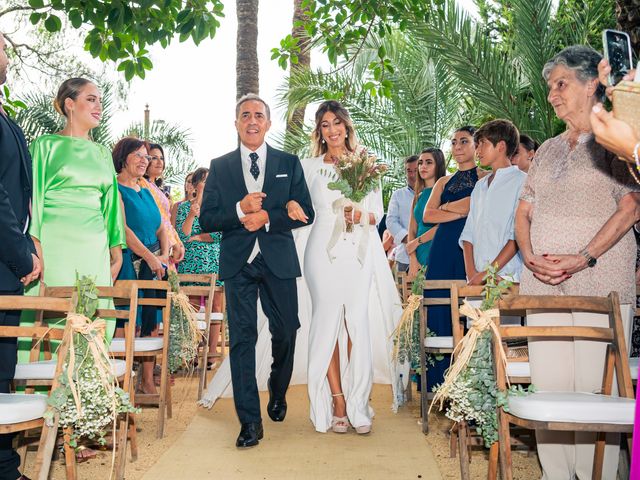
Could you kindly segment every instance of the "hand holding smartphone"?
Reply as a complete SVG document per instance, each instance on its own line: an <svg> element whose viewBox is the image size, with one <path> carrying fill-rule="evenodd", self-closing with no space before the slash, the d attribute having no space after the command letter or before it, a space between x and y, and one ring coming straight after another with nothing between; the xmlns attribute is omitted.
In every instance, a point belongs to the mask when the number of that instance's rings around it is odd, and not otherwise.
<svg viewBox="0 0 640 480"><path fill-rule="evenodd" d="M603 31L603 41L604 55L608 62L611 68L609 75L609 86L614 86L621 81L628 72L633 69L631 44L630 39L627 33L608 29Z"/></svg>

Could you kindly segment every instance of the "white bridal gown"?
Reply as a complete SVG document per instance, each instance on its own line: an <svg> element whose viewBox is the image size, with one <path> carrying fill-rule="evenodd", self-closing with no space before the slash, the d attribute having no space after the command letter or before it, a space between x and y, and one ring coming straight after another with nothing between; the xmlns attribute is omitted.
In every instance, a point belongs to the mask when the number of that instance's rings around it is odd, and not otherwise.
<svg viewBox="0 0 640 480"><path fill-rule="evenodd" d="M333 166L323 163L323 156L301 161L316 214L314 224L294 231L296 246L303 270L303 277L298 279L299 317L301 326L298 331L293 372L291 384L308 384L311 408L310 417L317 431L324 432L330 428L332 416L332 399L326 375L332 354L337 341L340 349L342 385L347 403L347 413L352 426L370 425L373 412L368 402L373 383L391 384L390 403L395 412L397 408L397 391L399 374L404 373L404 385L408 379L408 365L397 365L392 361L393 333L402 313L401 302L378 235L375 227L356 226L353 233L342 233L331 253L332 260L327 249L338 216L333 212L332 203L341 197L341 193L327 189L329 178L325 171L331 171ZM258 339L256 347L256 373L259 390L265 390L271 367L271 344L266 315L258 308ZM199 404L210 408L220 396L233 396L228 356L212 379ZM363 202L363 209L374 213L378 221L382 215L382 197L380 191L370 193ZM358 252L363 235L367 235L366 251ZM347 338L352 340L351 358L347 358Z"/></svg>

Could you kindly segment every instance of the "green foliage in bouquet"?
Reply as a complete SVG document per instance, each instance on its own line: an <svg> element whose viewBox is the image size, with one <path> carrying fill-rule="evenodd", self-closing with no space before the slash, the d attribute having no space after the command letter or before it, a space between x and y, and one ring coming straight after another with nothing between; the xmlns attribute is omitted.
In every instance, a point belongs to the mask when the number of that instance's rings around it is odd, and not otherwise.
<svg viewBox="0 0 640 480"><path fill-rule="evenodd" d="M498 390L495 377L492 350L492 330L485 330L480 335L470 359L467 365L457 377L447 395L449 402L446 412L446 416L455 421L471 421L475 422L477 432L482 435L485 445L488 449L498 438L497 408L502 407L508 410L508 395L523 395L535 391L533 384L527 389L523 389L520 385L511 387L505 391ZM485 278L486 283L483 292L484 297L480 309L484 311L494 308L501 297L511 286L513 282L499 278L497 271L497 265L488 266ZM440 386L436 386L433 391L439 390Z"/></svg>
<svg viewBox="0 0 640 480"><path fill-rule="evenodd" d="M335 165L335 173L323 170L324 173L329 175L333 180L328 183L328 189L340 191L344 197L356 203L360 202L372 191L379 187L380 181L388 169L386 164L377 162L376 157L368 153L364 148L356 152L347 152L336 159Z"/></svg>
<svg viewBox="0 0 640 480"><path fill-rule="evenodd" d="M52 408L45 413L45 420L52 426L54 414L58 412L60 425L64 427L73 427L73 433L70 439L70 445L76 447L79 438L87 438L95 440L101 445L105 444L105 429L109 424L113 424L119 413L134 413L138 411L131 403L128 393L117 386L117 382L113 374L104 339L104 321L99 319L92 320L98 307L98 296L94 278L76 275L76 291L73 297L74 313L86 318L85 328L76 330L72 334L73 346L67 354L62 373L58 379L59 385L50 395L47 402ZM96 320L101 326L97 328L91 328Z"/></svg>
<svg viewBox="0 0 640 480"><path fill-rule="evenodd" d="M192 369L198 352L198 345L202 336L197 328L197 322L195 318L195 311L187 296L180 292L180 285L177 272L170 271L168 275L168 280L171 287L171 294L172 296L170 318L169 341L168 365L170 373L175 373L181 368Z"/></svg>

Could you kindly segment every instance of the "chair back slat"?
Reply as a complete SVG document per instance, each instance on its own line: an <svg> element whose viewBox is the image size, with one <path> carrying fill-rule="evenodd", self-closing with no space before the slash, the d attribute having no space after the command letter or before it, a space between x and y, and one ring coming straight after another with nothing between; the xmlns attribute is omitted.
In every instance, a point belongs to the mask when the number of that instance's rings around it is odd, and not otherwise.
<svg viewBox="0 0 640 480"><path fill-rule="evenodd" d="M502 339L529 337L544 338L576 338L597 341L611 342L614 338L614 334L613 329L601 327L587 327L531 326L501 326L499 329Z"/></svg>
<svg viewBox="0 0 640 480"><path fill-rule="evenodd" d="M466 286L466 280L424 280L423 290L450 290L453 284L459 287Z"/></svg>
<svg viewBox="0 0 640 480"><path fill-rule="evenodd" d="M0 296L0 310L35 310L62 313L65 314L71 310L72 308L71 302L67 299L35 296L15 296Z"/></svg>
<svg viewBox="0 0 640 480"><path fill-rule="evenodd" d="M500 301L498 307L501 311L528 310L544 309L547 310L571 310L607 314L610 310L610 300L606 297L572 296L550 296L518 295L516 296L507 296Z"/></svg>
<svg viewBox="0 0 640 480"><path fill-rule="evenodd" d="M205 285L210 285L215 283L214 274L178 274L178 278L181 284L189 282L207 284Z"/></svg>
<svg viewBox="0 0 640 480"><path fill-rule="evenodd" d="M61 328L51 328L39 326L0 326L0 338L15 337L31 338L38 339L46 337L51 340L62 340L64 330Z"/></svg>

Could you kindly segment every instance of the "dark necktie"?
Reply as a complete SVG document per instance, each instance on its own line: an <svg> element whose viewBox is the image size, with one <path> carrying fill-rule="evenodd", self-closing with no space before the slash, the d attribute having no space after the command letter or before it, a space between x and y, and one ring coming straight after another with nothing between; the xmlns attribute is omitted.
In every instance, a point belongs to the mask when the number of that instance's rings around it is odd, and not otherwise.
<svg viewBox="0 0 640 480"><path fill-rule="evenodd" d="M252 152L248 155L251 160L250 172L255 180L257 180L260 172L260 170L257 162L259 157L257 153L253 152Z"/></svg>

